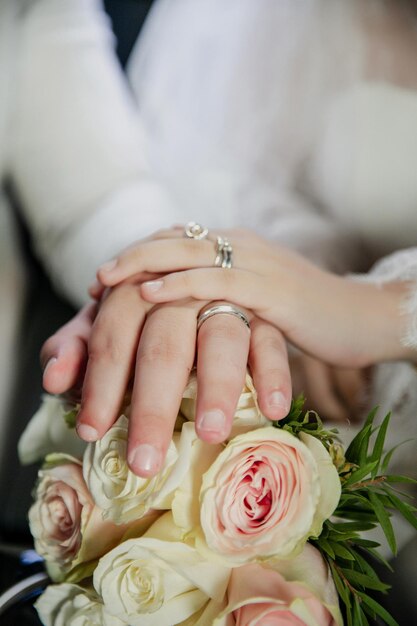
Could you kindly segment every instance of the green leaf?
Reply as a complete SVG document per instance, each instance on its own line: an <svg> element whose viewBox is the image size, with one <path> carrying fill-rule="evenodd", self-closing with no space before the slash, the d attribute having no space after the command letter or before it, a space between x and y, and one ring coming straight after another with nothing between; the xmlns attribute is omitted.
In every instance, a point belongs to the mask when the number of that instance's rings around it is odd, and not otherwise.
<svg viewBox="0 0 417 626"><path fill-rule="evenodd" d="M384 473L386 472L390 462L393 455L397 450L399 448L403 445L412 441L415 441L415 439L411 438L400 443L394 447L390 450L388 452L385 456L381 465L381 472Z"/></svg>
<svg viewBox="0 0 417 626"><path fill-rule="evenodd" d="M349 462L354 463L360 465L361 448L365 447L367 449L372 431L373 420L374 420L378 408L376 408L370 412L362 428L353 439L347 449L345 454L346 458Z"/></svg>
<svg viewBox="0 0 417 626"><path fill-rule="evenodd" d="M386 482L395 484L396 483L402 483L417 484L417 480L413 478L407 476L397 475L385 475L384 477Z"/></svg>
<svg viewBox="0 0 417 626"><path fill-rule="evenodd" d="M318 544L319 547L334 560L335 558L335 552L330 544L327 540L320 537Z"/></svg>
<svg viewBox="0 0 417 626"><path fill-rule="evenodd" d="M344 483L343 487L347 487L356 483L360 483L361 480L373 472L378 467L379 459L370 463L365 464L358 469L354 471Z"/></svg>
<svg viewBox="0 0 417 626"><path fill-rule="evenodd" d="M376 601L372 598L366 594L362 592L358 592L358 594L364 603L374 611L374 613L381 617L385 622L389 626L400 626L393 617Z"/></svg>
<svg viewBox="0 0 417 626"><path fill-rule="evenodd" d="M331 548L336 556L349 561L355 560L355 558L349 550L338 542L332 541L328 543L330 543Z"/></svg>
<svg viewBox="0 0 417 626"><path fill-rule="evenodd" d="M393 554L395 555L397 551L396 541L395 536L389 515L386 511L379 498L377 494L371 491L369 494L369 498L374 508L375 513L383 531L387 540L389 546Z"/></svg>
<svg viewBox="0 0 417 626"><path fill-rule="evenodd" d="M358 585L366 589L370 589L382 592L384 592L390 589L390 585L388 585L379 580L377 576L373 577L369 576L358 571L354 569L343 568L342 570L344 575L348 580L352 584L356 587Z"/></svg>
<svg viewBox="0 0 417 626"><path fill-rule="evenodd" d="M78 407L67 412L63 415L63 418L66 423L68 428L71 429L75 429L76 424L76 420L78 413Z"/></svg>
<svg viewBox="0 0 417 626"><path fill-rule="evenodd" d="M404 518L417 530L417 518L415 514L416 508L404 502L393 494L389 492L388 496L394 508L399 511Z"/></svg>
<svg viewBox="0 0 417 626"><path fill-rule="evenodd" d="M341 599L345 605L349 613L351 606L350 595L350 591L342 580L334 564L331 562L329 563L331 570L336 589Z"/></svg>
<svg viewBox="0 0 417 626"><path fill-rule="evenodd" d="M391 417L391 413L388 413L384 419L378 430L378 432L372 454L370 460L376 464L371 476L375 477L377 473L383 451L386 435L389 424Z"/></svg>

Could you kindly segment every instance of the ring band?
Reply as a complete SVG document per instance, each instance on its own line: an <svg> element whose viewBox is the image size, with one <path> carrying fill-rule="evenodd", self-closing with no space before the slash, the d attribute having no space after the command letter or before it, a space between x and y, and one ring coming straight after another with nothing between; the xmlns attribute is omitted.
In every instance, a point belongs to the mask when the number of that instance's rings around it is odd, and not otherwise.
<svg viewBox="0 0 417 626"><path fill-rule="evenodd" d="M233 315L242 321L250 331L250 323L248 318L244 312L235 306L230 304L220 304L211 306L210 306L201 312L198 317L197 322L197 330L199 330L202 325L206 320L215 315L220 314L226 314Z"/></svg>
<svg viewBox="0 0 417 626"><path fill-rule="evenodd" d="M184 228L184 236L191 239L200 240L207 238L209 232L207 228L196 222L188 222Z"/></svg>
<svg viewBox="0 0 417 626"><path fill-rule="evenodd" d="M229 269L231 269L233 265L233 248L228 239L218 236L216 239L216 255L215 259L214 266Z"/></svg>

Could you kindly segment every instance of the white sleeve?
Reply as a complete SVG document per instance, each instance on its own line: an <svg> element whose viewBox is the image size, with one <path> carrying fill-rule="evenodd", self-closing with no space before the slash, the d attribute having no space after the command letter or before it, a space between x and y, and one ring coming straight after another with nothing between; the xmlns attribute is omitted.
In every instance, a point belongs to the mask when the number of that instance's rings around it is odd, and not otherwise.
<svg viewBox="0 0 417 626"><path fill-rule="evenodd" d="M405 334L402 338L402 343L406 346L411 347L417 350L417 247L414 247L398 251L378 261L368 274L360 275L354 275L354 279L379 284L396 281L407 281L410 285L407 296L402 305L400 313L408 317Z"/></svg>
<svg viewBox="0 0 417 626"><path fill-rule="evenodd" d="M168 226L179 219L162 190L150 177L145 156L144 139L139 118L113 51L113 37L99 0L39 0L31 5L23 19L19 44L14 114L10 131L11 140L10 172L17 189L39 253L56 284L71 300L81 304L86 298L86 287L91 280L98 265L132 242L163 226Z"/></svg>

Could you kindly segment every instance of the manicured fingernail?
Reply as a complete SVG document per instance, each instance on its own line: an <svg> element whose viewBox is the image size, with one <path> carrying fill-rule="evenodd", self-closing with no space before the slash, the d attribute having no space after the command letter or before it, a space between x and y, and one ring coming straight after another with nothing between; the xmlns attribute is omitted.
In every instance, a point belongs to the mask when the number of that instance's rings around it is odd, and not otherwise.
<svg viewBox="0 0 417 626"><path fill-rule="evenodd" d="M107 262L100 266L99 271L108 272L110 272L116 267L117 263L117 259L114 259Z"/></svg>
<svg viewBox="0 0 417 626"><path fill-rule="evenodd" d="M153 446L149 444L140 444L128 454L128 462L131 468L140 475L151 476L157 473L160 469L162 460L160 452Z"/></svg>
<svg viewBox="0 0 417 626"><path fill-rule="evenodd" d="M93 427L89 425L85 424L79 424L77 427L77 432L81 439L82 439L87 442L94 442L98 440L98 431Z"/></svg>
<svg viewBox="0 0 417 626"><path fill-rule="evenodd" d="M199 422L199 429L201 430L208 431L221 432L225 429L226 420L225 416L223 412L219 410L214 410L204 413Z"/></svg>
<svg viewBox="0 0 417 626"><path fill-rule="evenodd" d="M147 290L151 292L155 292L161 289L165 281L161 280L157 280L155 281L147 281L143 283L143 285Z"/></svg>
<svg viewBox="0 0 417 626"><path fill-rule="evenodd" d="M45 376L47 372L57 361L58 360L57 357L54 357L50 358L45 367L43 372L43 376Z"/></svg>
<svg viewBox="0 0 417 626"><path fill-rule="evenodd" d="M282 392L278 391L273 391L270 395L268 399L268 403L269 407L273 409L277 409L288 410L288 402L286 398Z"/></svg>

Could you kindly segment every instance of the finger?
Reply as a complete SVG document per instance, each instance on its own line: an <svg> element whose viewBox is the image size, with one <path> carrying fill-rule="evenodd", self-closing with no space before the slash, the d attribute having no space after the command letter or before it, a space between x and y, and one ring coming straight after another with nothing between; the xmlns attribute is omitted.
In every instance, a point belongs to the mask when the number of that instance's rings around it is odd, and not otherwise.
<svg viewBox="0 0 417 626"><path fill-rule="evenodd" d="M173 237L169 239L159 239L143 242L127 249L116 258L100 267L97 273L98 280L105 285L112 286L135 274L147 272L158 273L182 269L209 266L214 265L215 255L215 247L213 241Z"/></svg>
<svg viewBox="0 0 417 626"><path fill-rule="evenodd" d="M129 276L125 279L118 282L128 283L138 285L146 281L154 281L159 279L163 276L161 274L146 272L139 272ZM89 295L96 300L100 300L108 287L106 287L98 278L89 286L88 291Z"/></svg>
<svg viewBox="0 0 417 626"><path fill-rule="evenodd" d="M193 303L179 303L175 305L165 305L157 309L152 310L147 319L140 341L138 350L129 426L128 449L128 461L132 471L141 476L153 476L161 469L169 445L185 387L194 361L197 311L201 304Z"/></svg>
<svg viewBox="0 0 417 626"><path fill-rule="evenodd" d="M62 327L43 344L40 355L40 359L43 372L43 386L46 391L53 394L59 394L67 392L76 386L83 377L87 355L87 344L96 312L96 304L90 303L83 308L72 320Z"/></svg>
<svg viewBox="0 0 417 626"><path fill-rule="evenodd" d="M236 408L245 380L249 350L250 333L246 325L236 317L228 314L216 314L203 323L198 334L197 381L198 389L196 411L196 431L200 438L211 443L217 443L225 440L230 432Z"/></svg>
<svg viewBox="0 0 417 626"><path fill-rule="evenodd" d="M245 308L253 310L269 306L273 290L268 287L268 279L253 272L241 269L199 268L169 274L155 281L146 282L141 285L141 293L147 301L155 303L174 301L179 299L190 298L209 301L216 300L224 300L231 301ZM274 308L278 308L279 304Z"/></svg>
<svg viewBox="0 0 417 626"><path fill-rule="evenodd" d="M87 441L94 441L102 437L117 418L128 384L135 357L141 329L149 306L140 297L137 287L130 285L122 285L109 292L102 304L93 326L88 346L88 361L83 389L81 407L77 423L77 430L81 438Z"/></svg>
<svg viewBox="0 0 417 626"><path fill-rule="evenodd" d="M100 300L104 292L105 288L105 287L99 280L95 280L88 288L88 292L91 298L95 299L96 301Z"/></svg>
<svg viewBox="0 0 417 626"><path fill-rule="evenodd" d="M249 359L249 363L258 397L259 406L263 414L271 420L279 420L285 417L290 410L292 393L291 386L291 378L286 343L282 333L274 326L256 317L251 321L251 337Z"/></svg>
<svg viewBox="0 0 417 626"><path fill-rule="evenodd" d="M365 403L365 399L367 386L366 375L362 369L334 368L332 370L334 385L337 393L346 406L348 407L353 418L358 419L361 411Z"/></svg>
<svg viewBox="0 0 417 626"><path fill-rule="evenodd" d="M314 358L305 355L303 358L307 385L306 393L308 406L319 413L325 419L333 421L349 421L350 416L346 407L338 396L334 386L331 368L326 364Z"/></svg>

